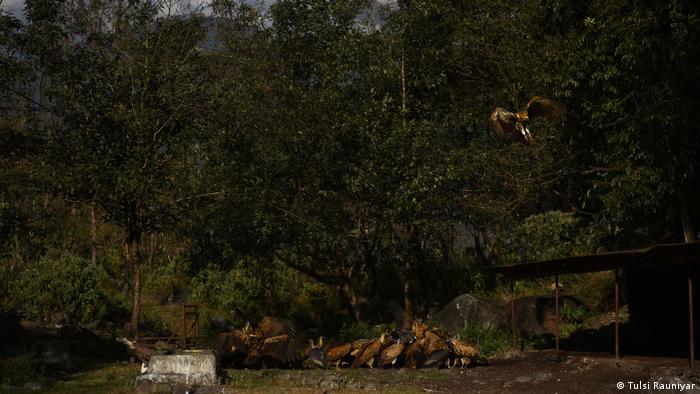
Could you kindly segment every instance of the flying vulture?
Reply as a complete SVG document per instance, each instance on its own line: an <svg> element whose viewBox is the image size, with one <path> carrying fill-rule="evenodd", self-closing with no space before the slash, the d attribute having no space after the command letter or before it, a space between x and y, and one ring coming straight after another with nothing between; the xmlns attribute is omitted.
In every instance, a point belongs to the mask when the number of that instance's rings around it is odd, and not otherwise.
<svg viewBox="0 0 700 394"><path fill-rule="evenodd" d="M552 100L538 96L534 96L529 102L525 110L514 113L498 107L493 111L490 118L497 134L516 140L522 141L528 144L534 143L534 139L530 133L529 124L530 118L540 117L544 117L550 120L562 120L566 114L566 110L564 106Z"/></svg>

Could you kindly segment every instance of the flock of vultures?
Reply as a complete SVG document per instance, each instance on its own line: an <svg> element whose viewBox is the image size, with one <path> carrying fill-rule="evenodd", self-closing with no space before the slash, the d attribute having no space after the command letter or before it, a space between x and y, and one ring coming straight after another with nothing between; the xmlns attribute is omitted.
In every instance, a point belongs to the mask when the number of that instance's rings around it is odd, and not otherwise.
<svg viewBox="0 0 700 394"><path fill-rule="evenodd" d="M289 320L270 317L264 317L258 322L248 321L244 327L219 334L212 345L219 367L226 368L325 368L331 367L374 368L421 368L466 367L486 362L476 347L448 335L439 328L431 327L420 321L416 320L400 328L383 332L379 338L370 339L366 338L324 346L322 336L316 344L312 339L307 344L297 336L294 326Z"/></svg>

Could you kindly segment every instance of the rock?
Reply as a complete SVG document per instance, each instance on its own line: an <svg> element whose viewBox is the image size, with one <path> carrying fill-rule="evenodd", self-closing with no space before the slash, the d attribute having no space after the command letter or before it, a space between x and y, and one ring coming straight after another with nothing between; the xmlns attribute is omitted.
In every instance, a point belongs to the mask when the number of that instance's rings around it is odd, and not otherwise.
<svg viewBox="0 0 700 394"><path fill-rule="evenodd" d="M515 318L516 328L521 331L538 335L549 334L555 334L556 330L556 319L555 296L529 296L520 298L514 300L515 308ZM588 309L585 304L574 297L569 295L560 295L559 300L560 308L567 308L574 310L581 308Z"/></svg>
<svg viewBox="0 0 700 394"><path fill-rule="evenodd" d="M532 376L533 381L546 381L551 379L552 378L552 374L553 373L549 372L537 371L539 372L535 372Z"/></svg>
<svg viewBox="0 0 700 394"><path fill-rule="evenodd" d="M318 386L321 390L326 391L331 391L339 389L341 385L341 381L339 377L331 375L332 376L326 376L320 380Z"/></svg>
<svg viewBox="0 0 700 394"><path fill-rule="evenodd" d="M517 351L507 350L509 351L505 351L501 357L503 359L525 359L526 357L525 353Z"/></svg>
<svg viewBox="0 0 700 394"><path fill-rule="evenodd" d="M531 380L533 379L529 376L519 376L515 378L515 381L521 383L525 383L533 381Z"/></svg>
<svg viewBox="0 0 700 394"><path fill-rule="evenodd" d="M175 387L169 384L164 383L160 383L148 380L144 380L137 383L135 391L136 394L149 394L172 393L175 391Z"/></svg>
<svg viewBox="0 0 700 394"><path fill-rule="evenodd" d="M28 382L24 384L24 388L28 390L34 391L38 391L42 389L42 385L40 383L36 382Z"/></svg>
<svg viewBox="0 0 700 394"><path fill-rule="evenodd" d="M209 351L189 351L176 354L168 355L153 355L150 359L148 367L148 373L137 377L136 382L137 387L141 385L157 384L176 385L214 385L218 383L218 379L216 373L216 361L214 355Z"/></svg>
<svg viewBox="0 0 700 394"><path fill-rule="evenodd" d="M478 298L468 294L464 294L455 298L449 303L445 307L437 316L438 321L446 330L456 333L461 331L471 325L480 325L489 328L505 328L507 325L507 314L505 309L499 307L487 300Z"/></svg>
<svg viewBox="0 0 700 394"><path fill-rule="evenodd" d="M66 341L45 341L41 344L43 348L40 352L40 357L42 360L48 374L52 375L61 374L65 374L73 370L73 358L70 351L70 342Z"/></svg>

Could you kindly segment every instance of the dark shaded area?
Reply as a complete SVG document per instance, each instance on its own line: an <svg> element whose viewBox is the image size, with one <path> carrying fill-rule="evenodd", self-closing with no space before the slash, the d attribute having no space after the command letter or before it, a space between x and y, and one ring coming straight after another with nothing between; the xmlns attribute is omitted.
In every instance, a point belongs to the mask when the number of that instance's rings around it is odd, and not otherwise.
<svg viewBox="0 0 700 394"><path fill-rule="evenodd" d="M627 352L634 354L687 357L689 353L689 339L688 274L692 275L694 283L698 283L698 276L691 264L672 267L661 267L653 269L639 269L627 271L627 293L629 302L630 322L629 334L623 337L623 343ZM697 286L694 290L695 339L700 333L697 322L699 316ZM698 353L696 348L696 358Z"/></svg>
<svg viewBox="0 0 700 394"><path fill-rule="evenodd" d="M70 374L97 369L104 363L119 362L128 362L129 356L125 346L111 338L99 335L79 325L59 325L43 326L26 321L21 321L20 330L11 335L6 337L3 345L0 349L0 384L21 385L28 381L40 382L61 379Z"/></svg>

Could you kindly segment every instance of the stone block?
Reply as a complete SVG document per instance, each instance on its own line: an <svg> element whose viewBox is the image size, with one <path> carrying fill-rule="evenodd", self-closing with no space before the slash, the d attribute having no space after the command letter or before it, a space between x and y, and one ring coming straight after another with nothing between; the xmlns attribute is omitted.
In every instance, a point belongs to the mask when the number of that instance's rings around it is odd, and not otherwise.
<svg viewBox="0 0 700 394"><path fill-rule="evenodd" d="M141 385L185 385L189 386L212 385L218 384L216 372L216 361L214 355L211 351L186 351L180 353L168 355L153 355L150 359L147 372L137 377L136 382L137 387Z"/></svg>

